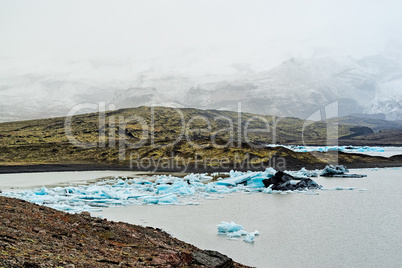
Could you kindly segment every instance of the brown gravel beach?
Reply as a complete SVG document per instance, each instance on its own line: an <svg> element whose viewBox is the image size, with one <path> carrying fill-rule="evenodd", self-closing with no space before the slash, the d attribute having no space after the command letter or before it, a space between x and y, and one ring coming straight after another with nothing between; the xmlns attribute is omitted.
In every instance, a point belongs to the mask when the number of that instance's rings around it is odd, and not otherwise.
<svg viewBox="0 0 402 268"><path fill-rule="evenodd" d="M16 199L0 197L0 267L63 267L67 268L80 267L248 267L234 262L226 256L215 251L202 250L192 245L174 238L162 230L119 222L116 222L90 217L89 213L75 214L70 214Z"/></svg>

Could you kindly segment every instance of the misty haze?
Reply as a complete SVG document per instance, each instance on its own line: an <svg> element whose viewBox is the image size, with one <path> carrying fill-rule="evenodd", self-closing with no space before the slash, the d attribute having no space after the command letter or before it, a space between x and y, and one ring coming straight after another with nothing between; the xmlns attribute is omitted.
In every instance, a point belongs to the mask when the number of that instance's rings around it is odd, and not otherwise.
<svg viewBox="0 0 402 268"><path fill-rule="evenodd" d="M402 134L402 1L394 0L218 0L56 0L0 0L0 267L259 267L400 267L402 262L401 200Z"/></svg>
<svg viewBox="0 0 402 268"><path fill-rule="evenodd" d="M380 4L373 1L343 1L335 3L314 1L277 3L273 1L260 2L222 1L218 3L195 1L188 3L184 1L134 1L115 4L104 2L71 3L62 1L57 4L50 1L26 2L2 1L0 30L1 34L0 55L0 122L63 116L76 104L105 102L119 108L136 107L146 105L226 110L238 111L238 103L242 102L242 111L261 114L307 118L317 110L335 101L340 102L339 116L353 115L392 120L401 118L402 44L398 31L402 23L399 14L401 4L394 1L387 1Z"/></svg>

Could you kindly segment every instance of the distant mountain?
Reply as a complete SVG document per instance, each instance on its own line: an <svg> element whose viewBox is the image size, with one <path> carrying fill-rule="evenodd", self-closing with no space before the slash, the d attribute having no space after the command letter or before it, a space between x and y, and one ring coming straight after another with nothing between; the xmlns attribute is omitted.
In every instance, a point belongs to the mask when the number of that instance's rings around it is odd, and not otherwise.
<svg viewBox="0 0 402 268"><path fill-rule="evenodd" d="M387 146L402 146L402 129L387 129L386 130L382 130L378 131L380 132L363 135L358 135L354 136L351 140L347 140L341 141L341 143L346 145L347 144L364 145L371 144L381 144Z"/></svg>
<svg viewBox="0 0 402 268"><path fill-rule="evenodd" d="M201 84L188 90L186 103L191 103L194 107L203 108L225 109L236 110L238 106L238 102L242 102L242 110L248 112L307 118L317 111L332 103L337 102L339 108L337 113L340 117L359 113L376 114L383 113L388 120L400 119L402 115L402 68L400 64L384 57L378 56L361 59L357 61L350 58L339 59L335 60L327 58L297 59L293 58L269 71L251 75L244 79L240 79L215 83Z"/></svg>
<svg viewBox="0 0 402 268"><path fill-rule="evenodd" d="M203 75L163 74L152 68L141 73L126 74L119 79L101 75L96 66L86 64L82 74L75 70L81 70L80 64L72 66L72 72L54 74L50 73L39 74L31 73L14 76L0 75L0 108L0 121L6 121L63 116L77 104L104 102L115 105L117 109L150 105L238 111L270 115L310 119L318 113L320 117L313 120L324 120L328 117L342 117L352 115L360 117L381 117L378 119L399 120L402 116L402 64L389 57L378 55L356 60L350 57L332 59L327 57L299 58L292 58L269 70L261 72L244 72L238 75ZM120 74L119 70L130 70L131 66L121 65L113 65L115 76ZM329 106L338 108L329 113L324 112Z"/></svg>
<svg viewBox="0 0 402 268"><path fill-rule="evenodd" d="M344 125L359 126L363 126L371 128L374 132L379 132L380 130L384 130L397 129L402 130L402 122L393 121L389 121L380 119L365 118L357 117L348 116L350 117L343 117L330 119L325 121L325 122L342 124Z"/></svg>
<svg viewBox="0 0 402 268"><path fill-rule="evenodd" d="M156 88L148 87L134 87L136 88L131 88L124 90L117 90L113 98L112 102L116 107L120 108L129 108L141 106L150 106L155 105L167 107L184 107L184 106L174 102L164 101L160 96Z"/></svg>

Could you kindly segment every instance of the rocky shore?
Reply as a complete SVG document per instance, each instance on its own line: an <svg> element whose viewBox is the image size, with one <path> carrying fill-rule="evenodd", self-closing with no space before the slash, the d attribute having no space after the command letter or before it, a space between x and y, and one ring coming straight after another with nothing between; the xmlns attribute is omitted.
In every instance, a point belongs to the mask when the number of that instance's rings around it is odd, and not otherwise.
<svg viewBox="0 0 402 268"><path fill-rule="evenodd" d="M203 250L172 237L162 230L103 219L90 217L89 213L75 214L64 213L50 208L37 205L24 201L0 196L0 267L63 267L67 268L82 267L230 267L248 267L237 263L228 257L216 251Z"/></svg>

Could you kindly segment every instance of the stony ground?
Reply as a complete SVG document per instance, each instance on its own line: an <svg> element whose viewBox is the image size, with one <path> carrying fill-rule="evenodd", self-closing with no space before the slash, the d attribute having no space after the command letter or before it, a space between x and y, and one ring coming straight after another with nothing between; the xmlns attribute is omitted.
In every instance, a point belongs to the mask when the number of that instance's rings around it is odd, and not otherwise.
<svg viewBox="0 0 402 268"><path fill-rule="evenodd" d="M118 222L109 221L91 217L88 213L78 214L70 214L19 200L0 196L0 267L63 267L67 268L80 267L223 267L246 267L215 251L202 250L172 237L168 234L159 229L139 226Z"/></svg>

